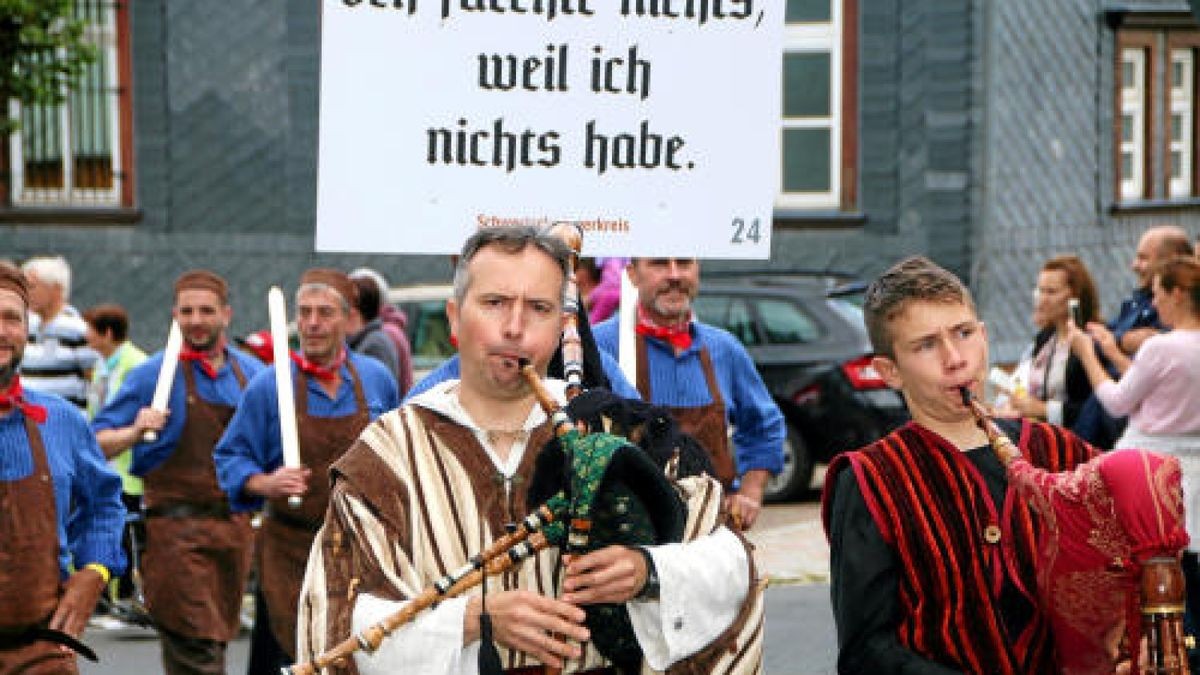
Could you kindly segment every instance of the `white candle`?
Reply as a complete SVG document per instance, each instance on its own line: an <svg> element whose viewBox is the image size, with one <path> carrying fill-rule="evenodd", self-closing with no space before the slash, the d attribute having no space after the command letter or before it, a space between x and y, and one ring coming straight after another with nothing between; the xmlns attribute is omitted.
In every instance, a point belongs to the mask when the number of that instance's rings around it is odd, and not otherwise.
<svg viewBox="0 0 1200 675"><path fill-rule="evenodd" d="M637 380L637 357L635 328L637 315L638 291L630 280L628 275L623 271L620 276L621 282L620 303L618 325L618 340L619 366L628 381L636 386Z"/></svg>
<svg viewBox="0 0 1200 675"><path fill-rule="evenodd" d="M172 320L165 349L163 354L163 358L150 407L159 412L167 412L170 394L174 379L183 342L182 332L177 322ZM153 430L146 430L142 436L142 442L151 443L157 440L158 436L157 432Z"/></svg>
<svg viewBox="0 0 1200 675"><path fill-rule="evenodd" d="M284 296L280 288L273 285L268 292L268 305L270 328L272 338L282 451L284 467L297 468L301 466L290 358L288 347L287 313ZM296 509L301 503L300 497L293 495L289 499L289 505Z"/></svg>

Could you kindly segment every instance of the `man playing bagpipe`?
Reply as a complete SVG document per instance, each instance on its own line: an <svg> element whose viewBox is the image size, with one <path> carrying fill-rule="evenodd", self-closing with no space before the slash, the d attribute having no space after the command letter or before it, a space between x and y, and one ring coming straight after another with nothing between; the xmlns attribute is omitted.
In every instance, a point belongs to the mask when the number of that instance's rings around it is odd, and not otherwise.
<svg viewBox="0 0 1200 675"><path fill-rule="evenodd" d="M558 239L529 228L488 228L473 235L462 248L448 313L461 355L461 379L445 381L370 425L332 471L332 498L325 524L313 548L300 605L299 656L333 672L538 673L563 666L568 673L611 673L672 667L687 672L759 672L762 653L762 595L748 543L719 522L720 486L704 474L664 483L662 468L625 440L602 432L583 436L572 429L555 442L551 420L519 363L544 375L564 327L563 295L570 252ZM435 589L538 505L533 495L554 490L537 488L547 473L557 479L564 456L580 472L560 478L573 499L607 479L579 460L612 448L610 473L620 467L626 482L595 503L591 531L585 531L583 512L557 515L572 526L570 544L592 541L560 559L560 548L532 549L531 558L455 598L449 593L394 632L375 651L330 664L320 657L325 651ZM601 530L630 534L630 544L599 542ZM629 635L606 635L614 623L630 626ZM564 383L552 379L547 385L560 398ZM649 516L641 520L620 518L636 513Z"/></svg>
<svg viewBox="0 0 1200 675"><path fill-rule="evenodd" d="M910 258L895 265L871 285L865 298L865 320L876 356L873 364L888 384L902 393L914 421L869 446L834 458L828 473L823 504L826 529L831 543L832 600L839 641L839 673L1056 673L1055 655L1047 614L1037 601L1036 567L1041 524L1026 501L1014 495L1003 467L961 395L964 388L978 395L987 372L987 338L967 289L954 275L923 258ZM1093 456L1093 449L1064 429L1025 420L1018 435L1020 450L1036 468L1066 471Z"/></svg>

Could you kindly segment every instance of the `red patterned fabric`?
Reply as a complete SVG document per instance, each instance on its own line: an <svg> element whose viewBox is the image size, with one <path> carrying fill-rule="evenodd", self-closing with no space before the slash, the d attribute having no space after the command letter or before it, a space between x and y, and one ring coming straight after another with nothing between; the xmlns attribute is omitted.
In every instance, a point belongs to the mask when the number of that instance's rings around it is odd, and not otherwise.
<svg viewBox="0 0 1200 675"><path fill-rule="evenodd" d="M1140 622L1137 611L1141 562L1155 556L1177 556L1189 541L1184 526L1180 467L1177 459L1141 450L1119 450L1100 456L1068 472L1054 473L1037 468L1021 458L1009 465L1010 486L1044 518L1045 523L1038 540L1038 590L1041 603L1050 618L1061 672L1065 675L1112 673L1117 663L1117 646L1124 634L1131 649L1140 645Z"/></svg>
<svg viewBox="0 0 1200 675"><path fill-rule="evenodd" d="M862 450L837 456L827 474L835 477L847 464L852 469L872 517L885 541L894 548L900 560L900 600L903 611L896 638L908 650L962 672L1007 675L1055 672L1053 646L1046 617L1035 613L1020 635L1009 636L1001 624L998 598L1006 580L1032 603L1036 601L1035 572L1040 523L1025 501L1014 498L1011 488L999 513L978 470L963 453L936 434L912 422ZM1024 422L1019 446L1033 464L1059 472L1089 459L1094 451L1079 439L1051 425ZM984 534L993 525L1002 533L998 542L989 543ZM831 499L827 488L824 514L827 532Z"/></svg>
<svg viewBox="0 0 1200 675"><path fill-rule="evenodd" d="M8 387L0 393L0 409L10 409L14 406L21 410L23 414L39 424L45 423L47 419L47 409L43 406L27 402L24 398L19 375L14 375Z"/></svg>

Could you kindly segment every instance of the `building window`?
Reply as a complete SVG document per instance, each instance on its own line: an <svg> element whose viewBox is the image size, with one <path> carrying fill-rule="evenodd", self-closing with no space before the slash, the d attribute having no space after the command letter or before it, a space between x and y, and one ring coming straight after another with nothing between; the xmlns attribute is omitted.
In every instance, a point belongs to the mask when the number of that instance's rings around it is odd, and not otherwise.
<svg viewBox="0 0 1200 675"><path fill-rule="evenodd" d="M856 175L857 62L856 57L857 0L787 0L783 63L782 159L779 207L805 209L848 209L854 207Z"/></svg>
<svg viewBox="0 0 1200 675"><path fill-rule="evenodd" d="M1171 198L1185 198L1192 196L1193 156L1194 63L1194 54L1192 49L1171 49L1170 54L1168 96L1167 164L1168 194Z"/></svg>
<svg viewBox="0 0 1200 675"><path fill-rule="evenodd" d="M1117 31L1116 51L1114 137L1117 199L1122 202L1159 201L1189 201L1200 197L1197 144L1197 54L1200 49L1200 34L1190 13L1182 12L1178 20L1163 26L1161 16L1124 18L1125 27Z"/></svg>
<svg viewBox="0 0 1200 675"><path fill-rule="evenodd" d="M116 207L132 205L132 152L129 86L130 72L127 3L110 0L74 0L74 15L86 23L85 38L97 47L95 60L87 65L77 87L68 94L65 102L59 105L23 105L16 101L10 102L9 113L20 125L10 136L8 147L10 205L18 207Z"/></svg>
<svg viewBox="0 0 1200 675"><path fill-rule="evenodd" d="M1125 200L1141 200L1146 194L1147 179L1146 163L1147 117L1147 55L1150 50L1140 47L1126 47L1121 50L1119 76L1118 165L1120 199Z"/></svg>

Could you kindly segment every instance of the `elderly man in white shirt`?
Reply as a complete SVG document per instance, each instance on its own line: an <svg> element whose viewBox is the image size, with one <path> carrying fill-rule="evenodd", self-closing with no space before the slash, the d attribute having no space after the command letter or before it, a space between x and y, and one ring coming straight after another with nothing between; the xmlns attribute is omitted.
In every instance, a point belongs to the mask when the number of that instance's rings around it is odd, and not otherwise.
<svg viewBox="0 0 1200 675"><path fill-rule="evenodd" d="M99 354L86 343L87 323L76 308L69 304L71 285L71 270L64 257L32 257L21 266L29 287L29 314L28 344L22 367L22 379L27 388L59 395L82 408L86 406L91 370L99 362Z"/></svg>

